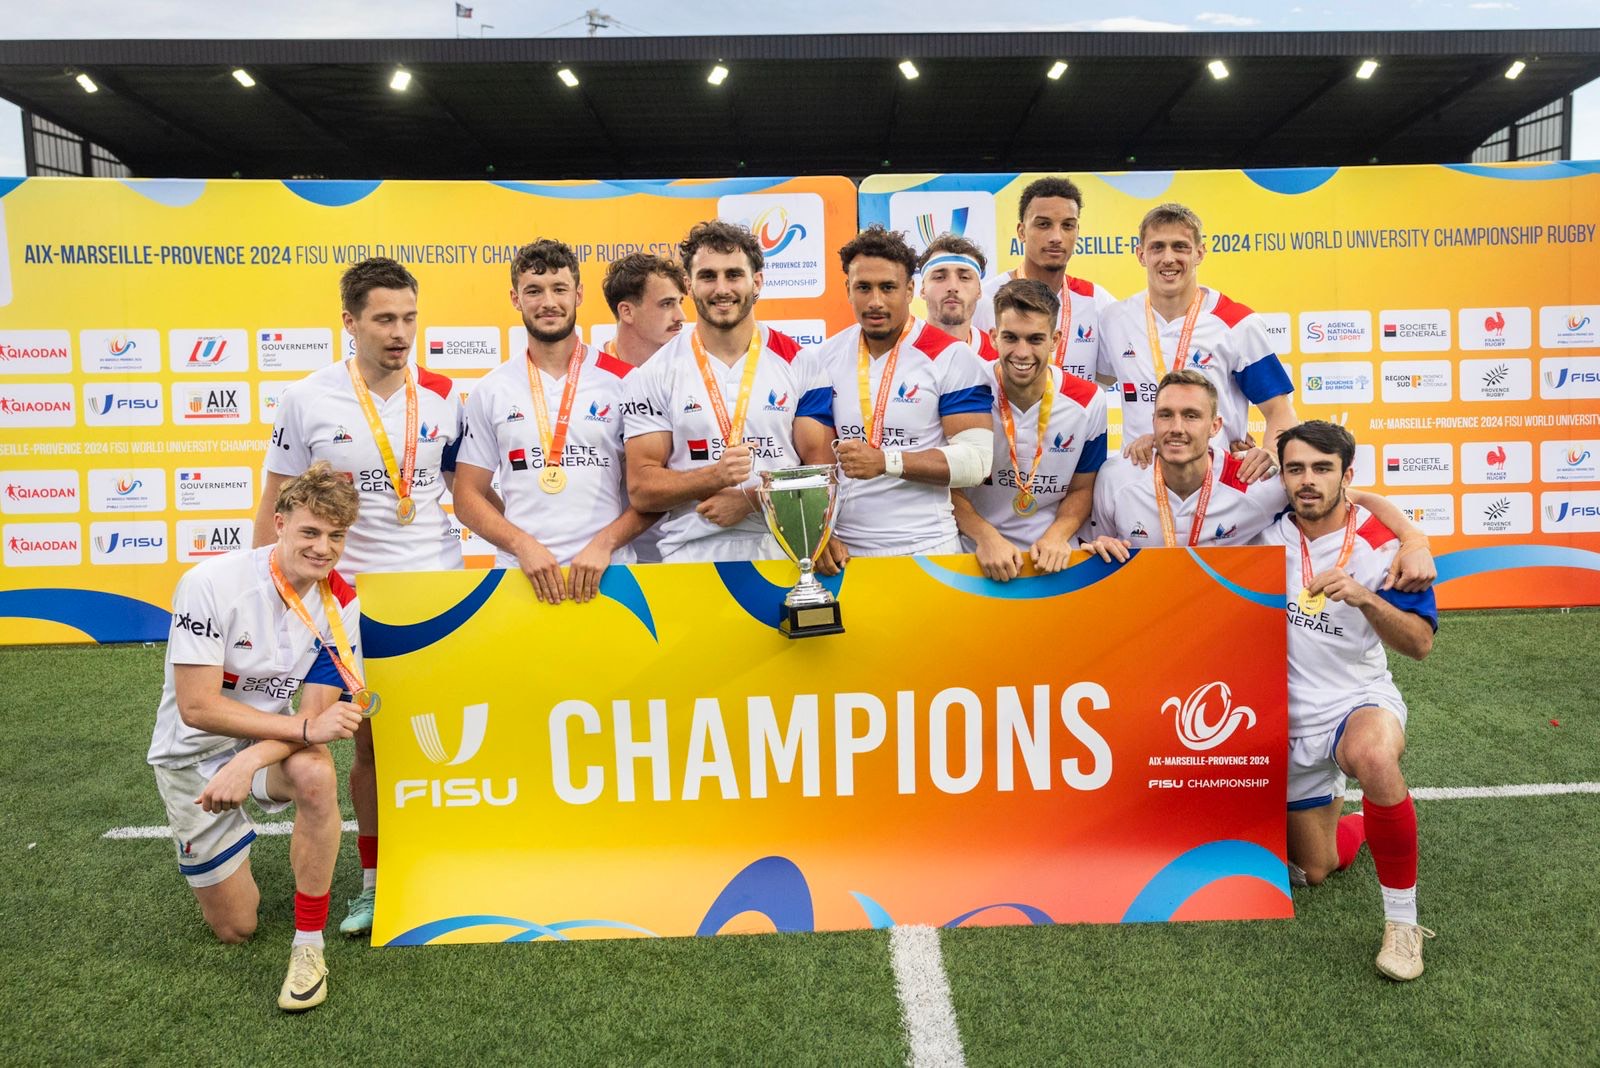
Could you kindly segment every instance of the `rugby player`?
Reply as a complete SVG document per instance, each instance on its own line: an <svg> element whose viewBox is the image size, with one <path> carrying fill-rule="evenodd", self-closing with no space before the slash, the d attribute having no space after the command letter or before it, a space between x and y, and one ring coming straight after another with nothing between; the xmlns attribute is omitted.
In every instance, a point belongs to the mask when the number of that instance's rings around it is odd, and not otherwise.
<svg viewBox="0 0 1600 1068"><path fill-rule="evenodd" d="M666 258L644 253L632 253L610 263L602 283L603 295L617 323L616 339L602 346L605 352L637 368L641 366L657 351L678 335L685 321L682 305L687 292L686 274L681 266Z"/></svg>
<svg viewBox="0 0 1600 1068"><path fill-rule="evenodd" d="M995 367L993 476L977 486L952 493L956 523L986 577L1003 582L1020 575L1026 557L1038 571L1055 573L1068 565L1075 535L1089 521L1097 472L1106 457L1106 402L1099 386L1051 366L1058 339L1059 301L1042 282L1022 278L1003 285L994 297L999 357Z"/></svg>
<svg viewBox="0 0 1600 1068"><path fill-rule="evenodd" d="M1315 885L1353 860L1364 836L1372 854L1383 901L1385 928L1375 966L1384 976L1404 982L1423 974L1422 943L1434 933L1418 924L1416 883L1418 850L1416 811L1399 763L1404 750L1407 709L1388 669L1385 646L1420 661L1431 652L1438 621L1432 589L1410 594L1384 588L1399 543L1394 530L1348 497L1356 442L1346 429L1326 421L1311 421L1285 430L1277 440L1282 483L1294 508L1262 533L1261 542L1284 547L1287 589L1290 742L1288 855L1304 882ZM1347 773L1358 778L1363 791L1362 813L1340 819Z"/></svg>
<svg viewBox="0 0 1600 1068"><path fill-rule="evenodd" d="M1147 273L1147 289L1106 308L1101 316L1097 371L1101 381L1114 384L1122 400L1123 454L1146 468L1154 452L1152 423L1157 387L1169 370L1195 369L1208 376L1217 387L1222 426L1218 444L1225 451L1242 453L1241 478L1253 483L1275 475L1274 444L1279 433L1298 421L1292 404L1292 385L1274 350L1261 316L1217 291L1200 285L1197 271L1206 253L1200 217L1183 205L1168 202L1150 210L1141 221L1137 257ZM1262 448L1249 445L1248 410L1252 403L1260 409L1267 424Z"/></svg>
<svg viewBox="0 0 1600 1068"><path fill-rule="evenodd" d="M801 411L795 434L808 464L833 461L832 439L838 438L837 459L843 476L834 533L817 570L832 574L850 555L881 556L961 552L961 545L952 511L950 489L976 486L990 475L993 459L991 419L993 371L970 346L911 315L912 281L918 258L901 234L873 225L839 249L856 324L805 351L817 359L819 394L829 400L827 407Z"/></svg>
<svg viewBox="0 0 1600 1068"><path fill-rule="evenodd" d="M1018 277L1042 281L1062 303L1059 326L1062 336L1051 362L1079 378L1094 379L1099 325L1104 310L1115 300L1102 286L1066 273L1076 245L1083 202L1081 190L1068 178L1051 176L1035 180L1023 189L1019 199L1017 235L1024 249L1021 267L994 277L985 282L981 301L975 313L974 326L989 331L995 327L992 300L1001 285Z"/></svg>
<svg viewBox="0 0 1600 1068"><path fill-rule="evenodd" d="M182 577L174 594L162 696L148 753L175 843L179 871L189 883L211 930L223 943L246 941L256 931L260 894L249 865L255 825L243 806L247 798L268 813L296 806L289 854L293 871L295 927L289 967L278 998L280 1008L295 1013L323 1003L328 989L323 936L341 831L336 774L326 743L353 736L362 711L340 692L363 690L357 650L359 611L353 588L335 571L358 511L358 490L321 460L304 473L281 483L273 509L274 543L201 561ZM301 696L298 714L290 703L297 690Z"/></svg>
<svg viewBox="0 0 1600 1068"><path fill-rule="evenodd" d="M463 523L496 547L496 566L521 568L541 601L554 605L569 596L581 603L595 597L601 575L610 564L633 562L631 543L651 522L628 505L624 492L622 414L632 365L580 341L575 326L583 296L579 260L571 247L559 241L541 238L519 249L511 268L510 301L522 317L528 340L526 352L494 369L477 383L469 398L455 489L456 510ZM502 506L494 499L492 485L498 474Z"/></svg>
<svg viewBox="0 0 1600 1068"><path fill-rule="evenodd" d="M998 359L998 352L989 333L972 326L972 318L983 296L983 276L987 263L986 256L976 244L960 236L947 233L939 236L930 244L918 261L917 272L921 280L919 293L927 309L927 321L956 339L965 342L986 361Z"/></svg>
<svg viewBox="0 0 1600 1068"><path fill-rule="evenodd" d="M460 409L449 378L409 363L417 328L418 283L409 271L393 259L373 258L350 266L340 280L343 325L354 341L354 357L320 370L293 384L282 394L264 466L265 475L254 527L254 546L272 544L274 506L284 483L322 459L350 479L361 497L361 511L350 529L340 566L347 581L367 572L458 569L463 566L461 544L442 503L453 478L454 458L460 439ZM378 848L378 810L374 753L370 726L364 719L358 732L348 782L357 824L363 890L350 901L340 931L353 937L370 931L375 903Z"/></svg>
<svg viewBox="0 0 1600 1068"><path fill-rule="evenodd" d="M719 220L696 223L679 246L698 320L667 344L637 373L625 421L629 497L637 508L663 513L659 546L663 561L731 561L780 558L782 553L760 514L754 492L761 471L795 466L801 461L795 446L796 416L824 410L829 402L826 390L807 389L812 376L795 340L758 322L754 312L762 288L764 259L759 243L747 228Z"/></svg>

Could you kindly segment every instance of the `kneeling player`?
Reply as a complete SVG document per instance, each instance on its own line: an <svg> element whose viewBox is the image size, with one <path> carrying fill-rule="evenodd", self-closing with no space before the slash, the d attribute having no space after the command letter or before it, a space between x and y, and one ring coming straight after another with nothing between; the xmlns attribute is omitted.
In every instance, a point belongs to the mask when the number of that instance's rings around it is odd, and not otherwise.
<svg viewBox="0 0 1600 1068"><path fill-rule="evenodd" d="M351 737L361 718L359 708L340 697L347 686L359 689L359 666L353 654L359 611L353 589L333 571L358 508L357 490L321 461L283 484L275 504L276 544L203 561L185 575L175 590L163 693L149 754L177 848L178 868L192 887L206 921L220 940L237 944L256 930L259 893L248 862L255 827L242 806L247 797L268 813L296 805L290 853L295 880L296 933L278 1004L284 1011L302 1011L325 1001L327 989L322 940L341 828L334 763L325 743ZM298 715L290 704L296 690L302 690Z"/></svg>
<svg viewBox="0 0 1600 1068"><path fill-rule="evenodd" d="M1343 427L1315 420L1284 430L1277 445L1282 480L1294 509L1262 534L1262 542L1285 546L1288 584L1290 748L1288 858L1312 885L1353 861L1364 833L1372 853L1382 893L1386 923L1376 968L1391 979L1410 980L1423 974L1422 940L1433 935L1417 923L1416 882L1418 843L1415 809L1399 764L1405 748L1406 706L1388 672L1385 645L1418 660L1429 655L1437 626L1437 610L1431 589L1411 594L1381 588L1399 544L1390 528L1346 498L1356 441ZM1339 819L1347 773L1358 778L1364 791L1363 814Z"/></svg>

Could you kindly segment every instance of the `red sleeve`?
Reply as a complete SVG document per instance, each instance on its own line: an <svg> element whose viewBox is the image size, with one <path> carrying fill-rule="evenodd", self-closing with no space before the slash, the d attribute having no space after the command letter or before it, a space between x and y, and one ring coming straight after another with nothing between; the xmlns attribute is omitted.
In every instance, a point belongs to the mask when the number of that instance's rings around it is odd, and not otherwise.
<svg viewBox="0 0 1600 1068"><path fill-rule="evenodd" d="M1374 515L1369 513L1367 520L1358 527L1357 535L1375 549L1389 542L1397 539L1397 535Z"/></svg>
<svg viewBox="0 0 1600 1068"><path fill-rule="evenodd" d="M784 333L769 328L765 347L790 364L801 348L799 343Z"/></svg>
<svg viewBox="0 0 1600 1068"><path fill-rule="evenodd" d="M1212 313L1231 328L1253 313L1252 309L1231 299L1225 295L1219 294L1217 305L1212 309Z"/></svg>
<svg viewBox="0 0 1600 1068"><path fill-rule="evenodd" d="M596 363L598 367L611 373L620 379L624 378L635 369L632 365L602 350L598 355Z"/></svg>
<svg viewBox="0 0 1600 1068"><path fill-rule="evenodd" d="M1219 478L1220 483L1245 493L1248 489L1248 484L1240 476L1240 471L1242 467L1242 460L1230 453L1225 456Z"/></svg>
<svg viewBox="0 0 1600 1068"><path fill-rule="evenodd" d="M435 393L443 399L450 400L452 385L452 380L447 376L419 367L417 377L418 385Z"/></svg>
<svg viewBox="0 0 1600 1068"><path fill-rule="evenodd" d="M357 596L354 587L335 569L329 576L329 586L337 602L342 607L347 606Z"/></svg>

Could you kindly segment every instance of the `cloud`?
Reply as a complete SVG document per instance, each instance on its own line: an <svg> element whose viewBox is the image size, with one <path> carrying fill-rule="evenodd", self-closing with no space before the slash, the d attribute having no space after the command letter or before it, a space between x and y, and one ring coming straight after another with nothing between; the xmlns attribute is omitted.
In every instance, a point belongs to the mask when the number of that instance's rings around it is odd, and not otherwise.
<svg viewBox="0 0 1600 1068"><path fill-rule="evenodd" d="M1186 25L1134 16L1118 16L1099 19L1067 23L1059 28L1064 30L1094 32L1187 32L1191 28Z"/></svg>
<svg viewBox="0 0 1600 1068"><path fill-rule="evenodd" d="M1468 5L1469 10L1490 11L1496 11L1500 10L1511 11L1518 10L1517 4L1506 2L1475 2Z"/></svg>
<svg viewBox="0 0 1600 1068"><path fill-rule="evenodd" d="M1246 28L1259 25L1261 20L1255 18L1225 13L1208 11L1196 14L1195 21L1228 28Z"/></svg>

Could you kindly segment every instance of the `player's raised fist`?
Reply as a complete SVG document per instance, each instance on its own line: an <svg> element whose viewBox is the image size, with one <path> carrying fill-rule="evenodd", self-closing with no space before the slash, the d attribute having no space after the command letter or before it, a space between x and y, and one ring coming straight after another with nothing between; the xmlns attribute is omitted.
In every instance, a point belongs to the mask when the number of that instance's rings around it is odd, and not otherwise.
<svg viewBox="0 0 1600 1068"><path fill-rule="evenodd" d="M839 442L836 450L841 470L848 477L856 479L870 479L886 472L886 464L883 451L872 447L866 441L856 439Z"/></svg>
<svg viewBox="0 0 1600 1068"><path fill-rule="evenodd" d="M753 454L749 445L741 442L727 447L717 462L716 467L724 486L731 487L740 485L750 477L753 467Z"/></svg>

